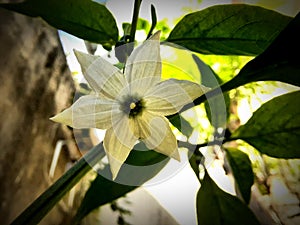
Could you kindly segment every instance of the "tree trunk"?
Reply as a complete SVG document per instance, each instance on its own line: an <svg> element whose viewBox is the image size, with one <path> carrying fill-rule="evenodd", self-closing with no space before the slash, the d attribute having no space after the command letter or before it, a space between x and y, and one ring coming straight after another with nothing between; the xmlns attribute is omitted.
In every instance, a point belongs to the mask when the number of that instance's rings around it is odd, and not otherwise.
<svg viewBox="0 0 300 225"><path fill-rule="evenodd" d="M70 161L70 155L66 154L60 160L56 172L56 178L51 179L48 174L56 142L60 139L69 139L71 135L70 131L50 121L49 118L71 104L74 86L58 36L57 31L38 18L31 18L0 9L0 71L0 94L1 98L0 103L0 181L0 221L2 225L8 224L45 190L49 187L51 183L65 171L66 163ZM57 205L40 224L62 224L65 216L64 211Z"/></svg>

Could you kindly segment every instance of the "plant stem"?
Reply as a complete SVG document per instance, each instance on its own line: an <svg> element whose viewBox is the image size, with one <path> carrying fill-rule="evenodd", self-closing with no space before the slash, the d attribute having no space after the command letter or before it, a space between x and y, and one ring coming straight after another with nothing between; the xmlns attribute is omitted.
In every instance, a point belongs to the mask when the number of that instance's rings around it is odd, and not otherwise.
<svg viewBox="0 0 300 225"><path fill-rule="evenodd" d="M178 142L178 147L185 147L189 149L191 151L199 150L199 148L206 147L206 146L221 145L223 143L234 140L235 139L223 139L219 140L216 140L212 141L199 144L194 145L187 142L179 141Z"/></svg>
<svg viewBox="0 0 300 225"><path fill-rule="evenodd" d="M130 42L134 42L135 40L135 36L137 25L138 19L140 8L140 7L142 0L135 0L134 5L133 15L132 19L130 35Z"/></svg>
<svg viewBox="0 0 300 225"><path fill-rule="evenodd" d="M185 105L179 112L172 115L166 117L169 119L169 120L175 116L197 105L199 105L203 103L207 100L216 96L220 95L225 92L232 90L233 88L237 88L239 86L233 86L231 82L228 82L223 84L219 87L215 87L217 88L212 89L206 93L197 98L191 103Z"/></svg>
<svg viewBox="0 0 300 225"><path fill-rule="evenodd" d="M148 34L146 39L149 39L150 35L151 36L154 29L156 27L157 21L156 11L154 5L151 4L151 16L152 22L151 27Z"/></svg>
<svg viewBox="0 0 300 225"><path fill-rule="evenodd" d="M99 160L105 156L104 148L102 142L100 144L94 147L83 157L69 170L61 177L51 186L43 193L28 207L10 224L13 225L34 225L38 224L49 211L54 207L56 203L60 201L65 194L78 182Z"/></svg>

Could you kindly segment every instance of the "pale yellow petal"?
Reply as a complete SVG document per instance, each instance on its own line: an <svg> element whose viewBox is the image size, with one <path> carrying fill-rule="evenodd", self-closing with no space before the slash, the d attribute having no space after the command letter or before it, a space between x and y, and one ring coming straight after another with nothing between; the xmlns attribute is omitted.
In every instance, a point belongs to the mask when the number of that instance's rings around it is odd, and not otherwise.
<svg viewBox="0 0 300 225"><path fill-rule="evenodd" d="M178 150L177 141L169 125L168 120L164 117L156 115L146 111L144 111L141 117L136 118L139 125L140 132L140 136L147 147L156 151L180 161L180 158Z"/></svg>
<svg viewBox="0 0 300 225"><path fill-rule="evenodd" d="M170 79L161 82L147 92L144 98L146 110L157 113L161 115L171 115L177 112L185 105L189 103L193 102L193 100L207 92L209 88L199 84L185 80Z"/></svg>
<svg viewBox="0 0 300 225"><path fill-rule="evenodd" d="M131 91L131 94L136 94L143 97L144 92L154 85L160 81L161 77L161 68L160 45L160 32L157 32L140 46L133 50L126 63L125 71L125 75L129 83Z"/></svg>
<svg viewBox="0 0 300 225"><path fill-rule="evenodd" d="M106 132L104 140L104 147L108 158L113 179L115 179L122 165L125 161L136 142L138 138L133 134L132 129L133 128L131 122L134 122L129 119L125 114L121 120L117 122L109 129Z"/></svg>
<svg viewBox="0 0 300 225"><path fill-rule="evenodd" d="M117 104L114 101L101 99L96 96L90 95L86 95L88 96L83 96L78 99L73 105L62 112L51 118L50 119L56 122L62 123L71 127L80 129L83 128L93 128L106 129L112 126L112 120L113 118L117 120L116 118L121 117L122 113L115 104Z"/></svg>
<svg viewBox="0 0 300 225"><path fill-rule="evenodd" d="M120 70L111 64L101 57L88 54L77 51L74 51L77 58L81 66L83 74L85 78L94 91L99 93L103 93L107 97L112 99L116 99L124 88L128 86L125 77Z"/></svg>

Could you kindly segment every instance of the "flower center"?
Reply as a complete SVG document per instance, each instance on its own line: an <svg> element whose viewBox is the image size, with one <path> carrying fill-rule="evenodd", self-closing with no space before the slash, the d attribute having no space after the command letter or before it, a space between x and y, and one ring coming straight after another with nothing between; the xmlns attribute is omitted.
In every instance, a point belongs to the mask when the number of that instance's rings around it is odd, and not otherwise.
<svg viewBox="0 0 300 225"><path fill-rule="evenodd" d="M144 108L144 103L143 99L142 99L135 97L131 96L127 96L121 104L120 109L125 113L129 115L129 117L134 117L140 114Z"/></svg>
<svg viewBox="0 0 300 225"><path fill-rule="evenodd" d="M130 105L130 109L133 110L136 108L136 105L133 101Z"/></svg>

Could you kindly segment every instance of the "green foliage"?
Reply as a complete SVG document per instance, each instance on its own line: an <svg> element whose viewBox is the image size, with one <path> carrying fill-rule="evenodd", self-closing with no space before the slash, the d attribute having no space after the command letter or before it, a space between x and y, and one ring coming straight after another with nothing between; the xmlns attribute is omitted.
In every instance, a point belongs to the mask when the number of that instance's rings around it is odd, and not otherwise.
<svg viewBox="0 0 300 225"><path fill-rule="evenodd" d="M137 28L135 29L140 30L145 30L147 33L147 31L150 27L150 23L146 20L141 18L139 18L137 24Z"/></svg>
<svg viewBox="0 0 300 225"><path fill-rule="evenodd" d="M105 6L89 0L53 0L49 1L31 0L27 0L27 1L15 4L16 3L6 4L0 4L0 7L4 8L33 17L40 17L54 27L65 31L85 40L101 44L106 48L109 49L118 41L118 29L114 18Z"/></svg>
<svg viewBox="0 0 300 225"><path fill-rule="evenodd" d="M143 143L138 143L134 148L125 162L117 176L116 180L108 179L104 177L110 177L110 170L109 166L105 166L104 170L98 171L99 174L93 182L92 182L90 187L86 193L84 198L79 208L75 217L75 221L78 222L91 212L93 210L100 206L113 201L129 192L133 190L138 186L140 186L147 181L153 177L169 162L169 158L164 155L148 149ZM136 165L137 166L141 166L145 169L137 169ZM125 165L131 165L134 167L129 167Z"/></svg>
<svg viewBox="0 0 300 225"><path fill-rule="evenodd" d="M285 16L273 11L256 6L237 4L235 5L221 5L213 6L198 12L192 13L184 17L175 27L171 32L167 40L168 41L181 45L193 51L205 54L239 55L257 55L264 51L267 47L292 18Z"/></svg>
<svg viewBox="0 0 300 225"><path fill-rule="evenodd" d="M227 149L226 150L226 155L233 173L236 183L238 190L241 194L244 200L247 204L249 204L251 193L251 186L253 185L254 181L254 175L252 169L251 162L247 154L243 153L243 152L236 149L229 148Z"/></svg>
<svg viewBox="0 0 300 225"><path fill-rule="evenodd" d="M300 158L300 151L298 150L300 133L300 91L295 92L289 93L275 98L262 105L253 115L246 124L242 126L233 133L231 137L233 139L241 139L247 142L262 153L273 157L284 158Z"/></svg>
<svg viewBox="0 0 300 225"><path fill-rule="evenodd" d="M113 201L120 197L124 196L127 193L135 189L137 187L135 186L130 186L114 182L105 178L101 175L97 175L97 176L86 193L84 199L83 199L79 208L73 220L73 224L77 224L78 223L87 215L92 211L100 206ZM104 172L108 172L109 169L107 165L104 170L107 170Z"/></svg>
<svg viewBox="0 0 300 225"><path fill-rule="evenodd" d="M199 54L198 52L197 56L204 62L212 68L213 70L220 78L224 83L227 82L237 75L243 66L245 66L248 62L254 58L255 57L249 56L243 56L229 55L231 56L225 55L209 55Z"/></svg>
<svg viewBox="0 0 300 225"><path fill-rule="evenodd" d="M300 59L299 51L300 53L300 47L299 43L300 35L298 31L300 24L300 12L278 36L263 53L258 56L246 64L241 70L237 76L220 86L223 92L229 91L245 84L256 81L280 81L295 85L300 86L300 65L299 63ZM219 86L206 94L206 96L202 96L194 101L195 104L200 104L205 101L205 100L219 94Z"/></svg>
<svg viewBox="0 0 300 225"><path fill-rule="evenodd" d="M280 81L295 85L300 86L300 53L300 47L299 43L300 37L299 29L300 25L300 12L278 36L266 50L260 55L245 65L237 76L226 84L223 89L228 90L235 88L250 82L259 81Z"/></svg>
<svg viewBox="0 0 300 225"><path fill-rule="evenodd" d="M252 212L241 200L236 197L229 194L221 190L210 177L206 171L204 178L201 183L201 187L198 192L197 197L197 217L199 225L241 225L239 224L247 225L260 225L256 218Z"/></svg>
<svg viewBox="0 0 300 225"><path fill-rule="evenodd" d="M130 35L131 25L130 23L124 23L123 22L122 27L124 34L124 36L129 36Z"/></svg>
<svg viewBox="0 0 300 225"><path fill-rule="evenodd" d="M162 32L161 34L161 38L162 40L166 39L168 34L169 34L170 30L171 30L170 27L169 27L167 22L168 22L167 18L164 19L157 22L156 29L161 31Z"/></svg>

